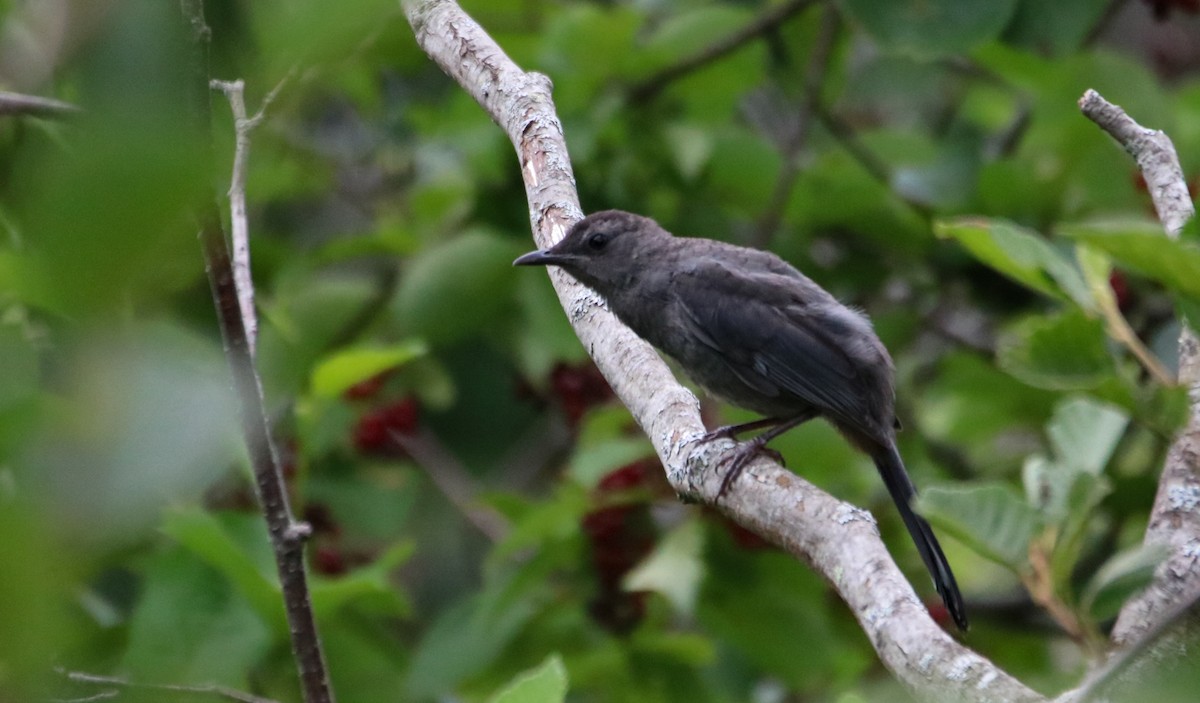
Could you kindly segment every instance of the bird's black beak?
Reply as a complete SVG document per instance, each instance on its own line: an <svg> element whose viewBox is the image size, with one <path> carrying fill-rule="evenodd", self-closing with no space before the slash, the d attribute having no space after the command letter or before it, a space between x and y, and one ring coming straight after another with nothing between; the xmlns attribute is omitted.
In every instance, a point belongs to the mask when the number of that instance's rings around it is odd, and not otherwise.
<svg viewBox="0 0 1200 703"><path fill-rule="evenodd" d="M530 252L518 257L513 263L514 266L555 265L561 266L571 261L573 257L557 254L549 249L543 249Z"/></svg>

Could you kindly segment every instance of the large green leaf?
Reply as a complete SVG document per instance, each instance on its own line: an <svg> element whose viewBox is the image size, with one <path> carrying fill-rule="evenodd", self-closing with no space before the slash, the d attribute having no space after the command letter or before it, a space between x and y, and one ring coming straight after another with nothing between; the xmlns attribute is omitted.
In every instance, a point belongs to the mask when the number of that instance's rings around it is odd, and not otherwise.
<svg viewBox="0 0 1200 703"><path fill-rule="evenodd" d="M1035 232L1006 221L996 219L965 218L934 223L937 236L956 239L977 259L1016 281L1035 290L1051 296L1071 300L1088 310L1093 306L1088 290L1080 272L1072 261Z"/></svg>
<svg viewBox="0 0 1200 703"><path fill-rule="evenodd" d="M1059 233L1107 253L1117 265L1128 268L1157 281L1178 293L1193 297L1200 297L1200 247L1196 243L1166 237L1160 225L1147 221L1110 222L1061 225L1056 229Z"/></svg>
<svg viewBox="0 0 1200 703"><path fill-rule="evenodd" d="M489 699L489 703L561 703L565 698L567 687L567 672L559 656L555 654L550 656L536 668L521 673L514 677L506 687Z"/></svg>
<svg viewBox="0 0 1200 703"><path fill-rule="evenodd" d="M512 296L517 275L546 275L538 271L513 271L510 262L524 250L517 243L486 232L475 231L424 252L409 263L394 302L394 311L403 333L427 340L431 345L444 344L486 331L512 312Z"/></svg>
<svg viewBox="0 0 1200 703"><path fill-rule="evenodd" d="M930 522L956 537L981 555L1015 571L1020 571L1027 561L1029 544L1039 525L1037 513L1008 486L999 484L987 484L965 487L932 487L922 492L915 506Z"/></svg>
<svg viewBox="0 0 1200 703"><path fill-rule="evenodd" d="M146 571L142 593L130 621L128 645L120 668L140 683L203 684L221 684L246 689L246 674L254 663L267 655L273 643L272 630L256 613L256 609L240 596L223 574L207 565L186 550L174 548L153 557Z"/></svg>
<svg viewBox="0 0 1200 703"><path fill-rule="evenodd" d="M1120 408L1084 397L1076 397L1066 401L1057 408L1047 429L1059 460L1095 475L1099 474L1107 463L1123 434L1129 419L1128 414Z"/></svg>
<svg viewBox="0 0 1200 703"><path fill-rule="evenodd" d="M312 392L319 397L335 397L354 385L384 371L404 364L426 353L426 346L417 340L388 346L363 346L342 350L322 360L315 368L312 375Z"/></svg>
<svg viewBox="0 0 1200 703"><path fill-rule="evenodd" d="M997 364L1006 372L1030 385L1051 390L1080 390L1094 388L1115 374L1114 362L1108 350L1108 342L1102 322L1088 316L1077 308L1051 315L1029 315L1003 330L997 350Z"/></svg>
<svg viewBox="0 0 1200 703"><path fill-rule="evenodd" d="M207 565L232 583L244 599L253 606L263 621L278 626L280 633L285 631L284 613L277 576L270 570L268 536L256 515L226 515L221 519L214 515L197 509L180 509L168 513L163 530ZM245 527L257 527L261 541L258 549L251 553L232 532L233 520Z"/></svg>

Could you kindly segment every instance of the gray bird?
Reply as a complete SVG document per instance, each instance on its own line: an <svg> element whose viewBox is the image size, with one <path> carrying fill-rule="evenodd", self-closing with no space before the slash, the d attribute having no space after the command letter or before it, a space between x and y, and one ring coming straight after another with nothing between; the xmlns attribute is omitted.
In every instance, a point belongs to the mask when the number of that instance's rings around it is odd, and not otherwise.
<svg viewBox="0 0 1200 703"><path fill-rule="evenodd" d="M556 246L522 255L513 265L556 265L606 299L609 309L639 336L674 359L695 382L714 395L766 417L753 423L719 428L704 438L733 437L745 431L768 428L732 453L718 497L723 495L749 460L766 449L767 442L813 417L822 417L873 460L952 618L962 630L969 625L954 575L929 524L910 507L916 491L896 447L892 359L864 315L844 305L802 273L772 253L707 239L675 237L649 218L612 209L590 215L576 223Z"/></svg>

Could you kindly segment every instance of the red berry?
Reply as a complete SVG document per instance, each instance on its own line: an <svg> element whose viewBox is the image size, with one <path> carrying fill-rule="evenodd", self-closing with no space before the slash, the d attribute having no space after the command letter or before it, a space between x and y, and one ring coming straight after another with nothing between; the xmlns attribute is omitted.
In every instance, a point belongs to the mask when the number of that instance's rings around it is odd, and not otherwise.
<svg viewBox="0 0 1200 703"><path fill-rule="evenodd" d="M550 387L559 400L570 424L575 426L588 408L611 398L613 394L607 382L593 364L587 363L576 366L569 366L561 362L552 369L550 376Z"/></svg>
<svg viewBox="0 0 1200 703"><path fill-rule="evenodd" d="M619 492L646 485L649 477L649 471L654 465L658 465L657 459L651 458L637 461L621 467L610 472L600 479L597 485L598 490L608 492Z"/></svg>
<svg viewBox="0 0 1200 703"><path fill-rule="evenodd" d="M379 411L388 430L406 435L413 434L417 429L419 421L419 404L416 398L412 396L408 396L399 401L384 407Z"/></svg>
<svg viewBox="0 0 1200 703"><path fill-rule="evenodd" d="M1118 307L1123 311L1127 310L1132 300L1132 295L1126 277L1122 271L1115 269L1110 274L1109 283Z"/></svg>
<svg viewBox="0 0 1200 703"><path fill-rule="evenodd" d="M586 514L581 521L581 528L593 545L602 542L618 539L622 530L625 525L628 514L633 510L632 506L625 505L598 509Z"/></svg>
<svg viewBox="0 0 1200 703"><path fill-rule="evenodd" d="M949 627L952 622L949 612L942 602L940 600L936 601L927 601L925 605L931 617L936 623L944 628Z"/></svg>
<svg viewBox="0 0 1200 703"><path fill-rule="evenodd" d="M353 442L356 449L363 453L369 453L376 452L388 446L391 440L388 434L388 429L384 418L379 412L372 412L364 415L360 418L354 429L353 436Z"/></svg>
<svg viewBox="0 0 1200 703"><path fill-rule="evenodd" d="M344 574L347 570L347 566L341 552L332 547L324 546L326 547L318 547L313 554L313 569L318 573L330 576L335 576Z"/></svg>

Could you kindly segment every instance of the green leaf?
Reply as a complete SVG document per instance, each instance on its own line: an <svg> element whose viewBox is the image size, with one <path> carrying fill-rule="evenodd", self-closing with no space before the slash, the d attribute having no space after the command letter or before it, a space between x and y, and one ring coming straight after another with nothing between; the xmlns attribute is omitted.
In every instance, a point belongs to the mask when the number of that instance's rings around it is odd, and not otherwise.
<svg viewBox="0 0 1200 703"><path fill-rule="evenodd" d="M1047 430L1059 460L1094 475L1100 474L1122 436L1129 420L1128 414L1120 408L1084 397L1077 397L1065 401L1057 408Z"/></svg>
<svg viewBox="0 0 1200 703"><path fill-rule="evenodd" d="M1050 296L1073 301L1085 309L1092 309L1094 305L1081 274L1073 262L1035 232L1006 221L996 219L965 218L935 223L935 232L940 237L956 239L977 259L1021 284Z"/></svg>
<svg viewBox="0 0 1200 703"><path fill-rule="evenodd" d="M1103 621L1115 616L1126 600L1149 584L1153 578L1155 570L1170 554L1170 549L1164 544L1144 544L1116 554L1103 564L1085 586L1081 598L1081 606L1097 621Z"/></svg>
<svg viewBox="0 0 1200 703"><path fill-rule="evenodd" d="M1200 298L1200 246L1193 242L1167 238L1158 224L1147 221L1105 222L1062 225L1057 228L1058 233L1106 253L1119 265L1136 271L1183 295Z"/></svg>
<svg viewBox="0 0 1200 703"><path fill-rule="evenodd" d="M311 384L313 393L319 397L335 397L354 385L384 371L399 366L427 353L427 349L422 342L413 340L399 344L383 347L359 347L342 350L321 361L313 371Z"/></svg>
<svg viewBox="0 0 1200 703"><path fill-rule="evenodd" d="M489 699L489 703L560 703L565 699L567 688L567 673L559 655L556 653L549 656L537 667L518 674L504 688Z"/></svg>
<svg viewBox="0 0 1200 703"><path fill-rule="evenodd" d="M130 621L127 647L120 668L140 682L169 682L173 684L220 684L246 689L246 673L271 650L273 642L271 630L230 584L224 576L183 549L173 548L154 557L146 570L142 593Z"/></svg>
<svg viewBox="0 0 1200 703"><path fill-rule="evenodd" d="M523 251L515 242L481 231L475 231L425 251L410 262L393 304L398 323L406 334L426 339L431 345L447 344L495 327L498 322L513 313L512 299L517 275L546 275L538 271L514 271L510 262Z"/></svg>
<svg viewBox="0 0 1200 703"><path fill-rule="evenodd" d="M1090 526L1094 524L1095 511L1101 502L1111 491L1111 485L1105 478L1076 469L1070 469L1066 475L1072 477L1066 499L1066 515L1059 523L1057 538L1051 557L1051 568L1055 584L1066 587L1081 556L1083 540Z"/></svg>
<svg viewBox="0 0 1200 703"><path fill-rule="evenodd" d="M843 0L842 4L858 23L880 43L891 49L923 55L959 53L998 36L1013 15L1017 0Z"/></svg>
<svg viewBox="0 0 1200 703"><path fill-rule="evenodd" d="M775 677L797 690L813 690L839 679L849 685L865 677L873 659L863 648L846 636L835 610L826 606L828 586L803 565L789 555L775 551L748 551L739 547L724 534L715 534L707 542L709 567L696 608L696 617L721 652L717 661L726 661L727 651ZM812 642L821 642L821 647L811 647Z"/></svg>
<svg viewBox="0 0 1200 703"><path fill-rule="evenodd" d="M654 591L666 597L679 612L689 615L693 613L697 591L704 574L704 564L701 558L704 534L700 520L689 520L682 523L661 539L651 554L640 564L625 576L621 585L628 591Z"/></svg>
<svg viewBox="0 0 1200 703"><path fill-rule="evenodd" d="M534 614L535 610L531 601L505 602L502 608L493 607L495 599L480 594L469 597L443 612L422 639L414 653L405 687L408 699L421 699L444 693L465 679L486 669Z"/></svg>
<svg viewBox="0 0 1200 703"><path fill-rule="evenodd" d="M1094 388L1113 376L1115 370L1103 324L1100 320L1091 318L1078 309L1069 309L1061 313L1050 315L1030 315L1009 326L1002 334L997 348L997 365L1012 376L1032 386L1052 390L1082 390Z"/></svg>
<svg viewBox="0 0 1200 703"><path fill-rule="evenodd" d="M264 573L260 559L249 553L239 544L216 516L198 509L182 509L168 513L162 530L196 555L204 562L228 579L254 607L264 621L273 623L284 632L286 627L277 577L272 573ZM264 546L268 538L265 528L258 524ZM257 517L245 519L258 523Z"/></svg>
<svg viewBox="0 0 1200 703"><path fill-rule="evenodd" d="M999 483L965 487L934 487L927 489L918 497L915 508L932 523L963 542L981 555L1015 571L1021 570L1027 561L1029 544L1038 526L1038 520L1036 512L1010 488Z"/></svg>

